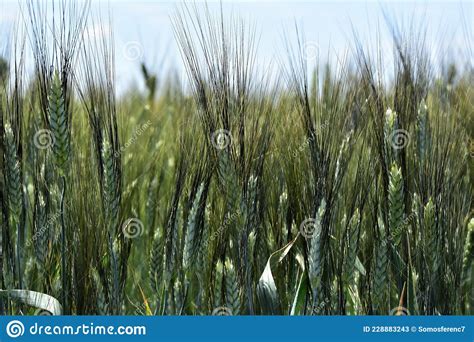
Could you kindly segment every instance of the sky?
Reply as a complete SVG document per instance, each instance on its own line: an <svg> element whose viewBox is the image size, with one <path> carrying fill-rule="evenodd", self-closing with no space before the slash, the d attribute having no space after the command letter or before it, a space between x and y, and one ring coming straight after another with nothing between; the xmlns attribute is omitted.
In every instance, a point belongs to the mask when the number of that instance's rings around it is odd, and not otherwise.
<svg viewBox="0 0 474 342"><path fill-rule="evenodd" d="M474 23L474 8L473 1L464 2L458 1L312 1L264 0L248 1L223 1L224 14L239 17L254 25L259 36L257 52L258 64L263 68L269 63L284 59L286 51L283 37L295 38L295 22L303 32L308 53L321 56L321 61L325 59L336 63L346 54L350 55L353 44L354 31L363 43L374 48L379 35L382 48L391 54L391 42L387 22L396 23L404 28L412 21L417 28L423 26L427 31L427 43L434 58L463 61L474 65L472 56ZM127 0L92 0L92 9L105 14L104 24L108 25L108 11L112 14L112 29L114 33L116 56L116 71L119 91L125 89L131 84L140 85L139 62L145 60L154 72L164 73L168 70L177 70L178 74L184 75L181 58L173 33L172 18L183 5L178 1L144 0L139 1ZM18 1L0 0L0 30L6 32L19 17L19 8ZM207 1L211 13L219 13L220 5L219 1ZM5 43L4 35L0 35L0 54ZM89 30L97 29L90 24ZM199 7L205 2L198 2Z"/></svg>

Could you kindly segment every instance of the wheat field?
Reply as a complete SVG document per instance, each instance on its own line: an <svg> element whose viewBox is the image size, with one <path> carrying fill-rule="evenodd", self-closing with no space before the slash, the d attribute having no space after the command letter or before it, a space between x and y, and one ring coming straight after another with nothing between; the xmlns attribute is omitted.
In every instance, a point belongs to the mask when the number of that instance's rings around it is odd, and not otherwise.
<svg viewBox="0 0 474 342"><path fill-rule="evenodd" d="M61 0L57 7L30 0L23 6L24 19L12 35L13 53L0 59L0 315L470 315L474 314L474 256L473 179L474 141L474 69L471 62L457 61L439 67L432 62L421 33L392 26L392 50L373 53L355 36L348 43L350 52L339 65L310 66L306 39L298 28L288 33L281 59L272 65L272 73L258 68L255 28L242 20L227 21L209 13L201 3L180 7L171 19L186 71L187 86L171 74L160 80L144 62L141 67L144 89L132 89L117 97L113 33L104 26L101 40L86 39L89 32L84 29L90 21L107 22L90 14L89 2ZM28 57L35 71L25 71Z"/></svg>

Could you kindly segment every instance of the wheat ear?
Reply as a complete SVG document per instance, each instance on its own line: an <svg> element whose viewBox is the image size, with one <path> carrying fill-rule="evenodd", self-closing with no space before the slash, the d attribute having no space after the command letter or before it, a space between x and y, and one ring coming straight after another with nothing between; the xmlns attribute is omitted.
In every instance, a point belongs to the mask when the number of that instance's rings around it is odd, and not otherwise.
<svg viewBox="0 0 474 342"><path fill-rule="evenodd" d="M354 279L354 275L355 263L357 256L358 243L359 227L360 215L358 209L356 209L349 223L348 232L348 236L347 241L348 245L346 261L345 266L345 272L347 285L350 286Z"/></svg>
<svg viewBox="0 0 474 342"><path fill-rule="evenodd" d="M238 280L234 266L230 259L227 259L225 263L226 277L226 295L227 307L231 309L233 315L238 315L240 312L241 303L240 300L239 285Z"/></svg>
<svg viewBox="0 0 474 342"><path fill-rule="evenodd" d="M395 246L399 248L404 231L404 210L403 187L403 181L402 174L399 167L394 163L391 168L390 173L390 179L388 196L389 200L389 226L391 234L394 239Z"/></svg>
<svg viewBox="0 0 474 342"><path fill-rule="evenodd" d="M188 219L188 223L186 232L184 249L183 258L183 266L185 272L189 270L192 266L193 258L195 254L196 234L196 223L197 215L202 195L204 188L204 182L199 187L194 199L189 215Z"/></svg>
<svg viewBox="0 0 474 342"><path fill-rule="evenodd" d="M70 148L69 140L68 119L65 104L65 97L63 91L62 84L57 71L54 74L48 96L48 104L50 127L54 137L53 152L58 170L63 176L64 174L69 155L69 146Z"/></svg>
<svg viewBox="0 0 474 342"><path fill-rule="evenodd" d="M312 289L313 297L313 307L316 307L318 300L321 285L322 265L322 259L320 247L321 233L321 223L325 210L326 205L324 199L323 199L317 212L315 220L312 234L311 239L311 243L309 251L309 276L310 284Z"/></svg>

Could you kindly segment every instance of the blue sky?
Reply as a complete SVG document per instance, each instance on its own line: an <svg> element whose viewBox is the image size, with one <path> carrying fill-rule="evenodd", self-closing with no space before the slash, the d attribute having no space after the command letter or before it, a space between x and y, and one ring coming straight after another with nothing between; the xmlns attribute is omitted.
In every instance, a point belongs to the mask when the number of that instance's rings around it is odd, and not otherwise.
<svg viewBox="0 0 474 342"><path fill-rule="evenodd" d="M445 1L320 1L257 0L259 1L224 1L224 11L243 18L255 25L260 37L258 51L259 64L263 66L273 61L284 59L285 52L283 40L284 34L294 38L294 25L295 21L304 30L305 38L311 46L316 47L324 60L329 55L332 62L337 61L336 56L343 56L345 52L350 52L354 28L362 41L375 48L376 33L380 32L382 48L387 50L387 55L391 53L391 46L386 23L383 13L387 13L391 21L405 25L412 19L416 26L424 25L429 33L427 43L430 47L434 58L441 57L472 62L472 49L472 45L474 15L473 2ZM174 69L181 70L181 59L174 39L170 17L181 7L179 1L143 0L139 1L125 0L112 0L104 1L92 0L94 9L101 8L104 14L110 7L113 17L112 27L115 37L117 79L121 88L139 80L138 69L138 60L145 59L155 70ZM0 28L8 27L18 16L18 1L0 0ZM219 1L207 1L211 11L218 13Z"/></svg>

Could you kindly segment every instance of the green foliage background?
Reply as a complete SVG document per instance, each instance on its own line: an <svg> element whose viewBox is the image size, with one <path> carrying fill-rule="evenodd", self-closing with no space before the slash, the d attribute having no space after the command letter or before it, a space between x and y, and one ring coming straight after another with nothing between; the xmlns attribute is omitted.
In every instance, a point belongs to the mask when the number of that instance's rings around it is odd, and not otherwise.
<svg viewBox="0 0 474 342"><path fill-rule="evenodd" d="M412 32L393 34L393 65L382 68L354 37L354 53L341 67L311 67L304 53L304 38L297 33L284 53L289 59L278 67L278 82L256 68L255 32L242 23L215 18L195 7L185 8L172 18L191 86L188 90L173 76L161 80L142 63L145 91L133 90L116 99L111 33L104 41L83 40L89 9L67 1L52 16L68 18L50 29L40 7L31 0L26 8L30 16L30 43L35 63L35 75L25 75L22 50L0 64L0 202L1 206L0 313L9 314L65 313L70 314L204 315L215 314L341 315L390 314L473 314L474 224L472 216L473 165L474 69L455 64L435 75L420 38ZM379 75L388 75L392 67L394 78L382 80Z"/></svg>

